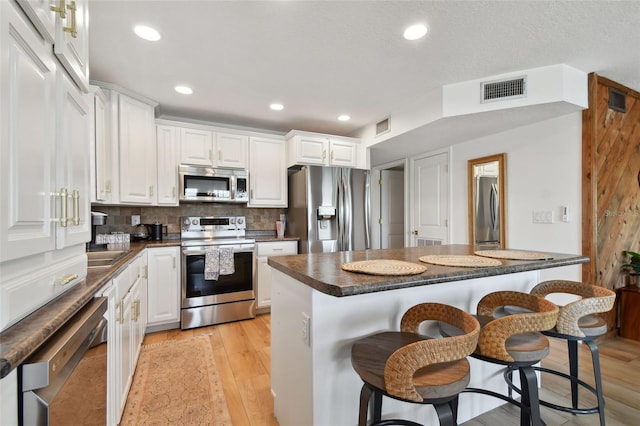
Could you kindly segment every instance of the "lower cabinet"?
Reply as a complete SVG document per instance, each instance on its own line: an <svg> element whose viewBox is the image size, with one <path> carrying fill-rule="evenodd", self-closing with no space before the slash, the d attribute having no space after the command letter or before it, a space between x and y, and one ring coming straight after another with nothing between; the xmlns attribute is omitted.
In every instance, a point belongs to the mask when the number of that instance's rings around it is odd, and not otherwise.
<svg viewBox="0 0 640 426"><path fill-rule="evenodd" d="M162 329L175 328L176 323L179 327L180 315L180 247L147 248L148 260L148 304L147 308L148 316L148 331L158 331Z"/></svg>
<svg viewBox="0 0 640 426"><path fill-rule="evenodd" d="M144 274L146 270L146 251L130 262L126 268L112 280L112 284L103 292L103 296L108 297L109 307L107 313L108 326L107 365L107 425L111 426L119 423L125 405L146 327L146 317L143 313L143 309L146 292L146 279Z"/></svg>
<svg viewBox="0 0 640 426"><path fill-rule="evenodd" d="M255 287L257 303L257 309L267 310L271 304L271 271L267 261L269 256L273 256L294 255L298 253L298 241L270 241L268 242L257 242L255 246L255 263L254 267L255 275Z"/></svg>

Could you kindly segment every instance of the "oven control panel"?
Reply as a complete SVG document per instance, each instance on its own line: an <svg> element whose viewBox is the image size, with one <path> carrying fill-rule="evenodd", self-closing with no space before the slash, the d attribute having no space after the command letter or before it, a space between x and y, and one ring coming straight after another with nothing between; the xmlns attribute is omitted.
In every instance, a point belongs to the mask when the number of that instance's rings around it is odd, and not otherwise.
<svg viewBox="0 0 640 426"><path fill-rule="evenodd" d="M237 231L246 229L246 220L244 216L231 216L227 217L182 217L182 232L214 231Z"/></svg>

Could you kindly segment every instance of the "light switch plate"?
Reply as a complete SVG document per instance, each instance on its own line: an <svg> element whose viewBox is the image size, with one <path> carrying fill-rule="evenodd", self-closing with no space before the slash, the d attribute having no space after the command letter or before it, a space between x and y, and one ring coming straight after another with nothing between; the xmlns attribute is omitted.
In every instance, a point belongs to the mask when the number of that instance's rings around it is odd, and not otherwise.
<svg viewBox="0 0 640 426"><path fill-rule="evenodd" d="M533 223L549 224L553 223L553 211L534 211L533 214Z"/></svg>

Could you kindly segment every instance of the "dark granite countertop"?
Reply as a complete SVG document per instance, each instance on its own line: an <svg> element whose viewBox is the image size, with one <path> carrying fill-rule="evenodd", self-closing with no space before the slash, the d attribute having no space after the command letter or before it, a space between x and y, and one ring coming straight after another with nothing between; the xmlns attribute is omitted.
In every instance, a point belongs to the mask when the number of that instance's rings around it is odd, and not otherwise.
<svg viewBox="0 0 640 426"><path fill-rule="evenodd" d="M96 268L88 269L86 280L76 285L47 304L12 326L0 333L0 378L4 377L26 359L88 302L95 296L97 292L113 278L127 264L145 248L175 246L180 246L180 240L172 240L136 242L128 244L130 252L110 268Z"/></svg>
<svg viewBox="0 0 640 426"><path fill-rule="evenodd" d="M299 237L288 236L286 235L281 238L277 238L276 230L246 230L246 237L253 239L257 242L287 241L298 241Z"/></svg>
<svg viewBox="0 0 640 426"><path fill-rule="evenodd" d="M549 260L536 260L522 261L501 259L502 266L477 268L440 266L419 262L421 256L432 254L459 254L464 255L473 254L473 247L468 245L444 245L435 246L328 253L318 253L273 257L269 257L268 264L274 268L311 287L325 294L340 297L439 283L478 278L585 263L589 262L589 258L579 255L556 253L548 253L554 258ZM402 276L379 276L348 272L341 269L343 263L371 259L393 259L422 264L428 268L422 274Z"/></svg>

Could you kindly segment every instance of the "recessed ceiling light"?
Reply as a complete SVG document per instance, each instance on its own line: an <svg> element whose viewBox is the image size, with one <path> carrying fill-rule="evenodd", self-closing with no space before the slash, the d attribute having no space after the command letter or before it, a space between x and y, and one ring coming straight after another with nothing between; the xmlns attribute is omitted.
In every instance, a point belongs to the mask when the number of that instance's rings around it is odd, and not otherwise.
<svg viewBox="0 0 640 426"><path fill-rule="evenodd" d="M273 103L269 106L270 108L271 109L275 111L278 111L283 110L284 106L281 104L277 103Z"/></svg>
<svg viewBox="0 0 640 426"><path fill-rule="evenodd" d="M140 37L146 40L151 41L158 41L161 37L160 33L156 30L150 27L142 25L138 25L134 27L134 32Z"/></svg>
<svg viewBox="0 0 640 426"><path fill-rule="evenodd" d="M183 94L188 95L193 93L193 91L190 87L184 86L176 86L175 89L176 92Z"/></svg>
<svg viewBox="0 0 640 426"><path fill-rule="evenodd" d="M427 27L423 24L416 24L406 28L404 32L404 38L408 40L416 40L421 38L425 36L427 32Z"/></svg>
<svg viewBox="0 0 640 426"><path fill-rule="evenodd" d="M350 120L350 116L345 114L344 115L340 115L338 118L339 121L346 121Z"/></svg>

